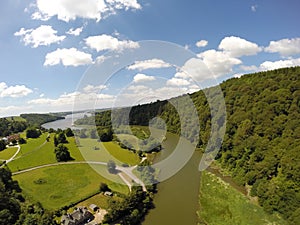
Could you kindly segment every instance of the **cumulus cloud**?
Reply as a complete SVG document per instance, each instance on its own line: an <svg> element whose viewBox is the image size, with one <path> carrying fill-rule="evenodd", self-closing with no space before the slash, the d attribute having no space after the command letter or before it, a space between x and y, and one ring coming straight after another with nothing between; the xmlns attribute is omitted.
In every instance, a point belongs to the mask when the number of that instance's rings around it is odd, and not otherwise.
<svg viewBox="0 0 300 225"><path fill-rule="evenodd" d="M268 47L265 48L265 51L268 52L273 53L277 52L281 54L279 55L285 56L289 56L293 55L298 54L300 53L300 38L293 38L291 39L283 39L276 41L272 41L270 42Z"/></svg>
<svg viewBox="0 0 300 225"><path fill-rule="evenodd" d="M52 17L57 17L57 19L68 22L77 18L92 19L99 21L104 17L111 14L115 13L115 9L126 9L124 10L133 9L141 9L141 5L135 0L83 0L56 0L49 2L49 0L36 0L35 6L37 11L32 14L32 19L43 20L48 20Z"/></svg>
<svg viewBox="0 0 300 225"><path fill-rule="evenodd" d="M188 80L180 78L179 78L174 77L170 79L165 83L169 86L185 86L190 85L190 82Z"/></svg>
<svg viewBox="0 0 300 225"><path fill-rule="evenodd" d="M254 55L263 50L262 49L262 48L257 45L258 44L246 40L239 37L231 36L230 37L226 37L220 42L219 49L222 50L228 54L233 57L237 57L244 56Z"/></svg>
<svg viewBox="0 0 300 225"><path fill-rule="evenodd" d="M140 71L148 69L152 69L167 68L172 66L168 63L167 63L160 59L154 58L155 59L151 59L142 61L135 61L134 64L131 65L126 68L129 70L138 70Z"/></svg>
<svg viewBox="0 0 300 225"><path fill-rule="evenodd" d="M107 88L107 86L105 85L96 85L98 86L90 85L90 84L86 86L83 88L83 91L86 93L96 93L102 90Z"/></svg>
<svg viewBox="0 0 300 225"><path fill-rule="evenodd" d="M207 46L208 42L207 40L201 40L197 42L196 45L196 46L200 48L200 47L204 47Z"/></svg>
<svg viewBox="0 0 300 225"><path fill-rule="evenodd" d="M275 69L287 67L300 66L300 58L296 58L298 59L291 59L275 61L267 61L263 62L260 66L260 70L273 70Z"/></svg>
<svg viewBox="0 0 300 225"><path fill-rule="evenodd" d="M7 86L7 84L3 82L1 82L0 85L0 97L8 97L17 98L26 96L31 93L33 92L33 91L24 85Z"/></svg>
<svg viewBox="0 0 300 225"><path fill-rule="evenodd" d="M80 27L75 29L73 28L69 29L66 33L70 35L79 36L82 31L83 31L83 27Z"/></svg>
<svg viewBox="0 0 300 225"><path fill-rule="evenodd" d="M54 51L49 53L46 55L44 65L47 66L51 66L56 65L61 63L65 66L74 66L87 65L93 63L92 56L93 55L80 51L79 51L75 48L65 49L67 48L62 49L58 48L58 49Z"/></svg>
<svg viewBox="0 0 300 225"><path fill-rule="evenodd" d="M198 57L203 60L204 63L215 76L221 76L233 72L232 68L236 65L238 65L242 63L240 59L232 57L228 52L217 51L212 49L198 54Z"/></svg>
<svg viewBox="0 0 300 225"><path fill-rule="evenodd" d="M95 36L91 36L85 39L86 45L92 49L94 49L98 52L100 51L107 50L122 51L123 49L130 48L138 48L139 46L140 45L136 42L129 40L119 40L116 38L109 35L103 34L101 35Z"/></svg>
<svg viewBox="0 0 300 225"><path fill-rule="evenodd" d="M59 43L64 40L67 36L59 36L57 35L57 31L52 28L51 26L47 25L41 25L41 26L35 29L29 29L21 28L19 31L14 33L15 36L20 36L22 41L27 45L32 45L32 47L36 48L39 46L47 46L54 43Z"/></svg>
<svg viewBox="0 0 300 225"><path fill-rule="evenodd" d="M146 82L150 81L154 81L155 79L155 77L154 76L150 76L143 74L139 73L135 75L133 79L133 82L136 83Z"/></svg>
<svg viewBox="0 0 300 225"><path fill-rule="evenodd" d="M77 92L65 93L61 95L57 98L39 98L28 101L29 106L30 105L34 105L36 107L42 108L46 108L51 111L73 110L74 104L74 102L76 102L76 106L78 110L85 109L91 105L97 107L95 104L99 101L99 107L107 107L111 106L114 100L114 96L106 94L88 93L81 92L75 91Z"/></svg>

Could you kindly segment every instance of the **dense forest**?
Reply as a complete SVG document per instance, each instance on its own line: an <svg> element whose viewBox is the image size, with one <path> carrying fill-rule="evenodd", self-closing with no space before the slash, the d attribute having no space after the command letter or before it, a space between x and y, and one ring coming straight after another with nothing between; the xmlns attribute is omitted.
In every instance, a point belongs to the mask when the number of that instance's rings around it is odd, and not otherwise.
<svg viewBox="0 0 300 225"><path fill-rule="evenodd" d="M231 173L235 181L241 185L251 185L251 196L258 196L260 205L269 213L279 212L291 224L296 224L300 219L300 67L292 67L246 75L239 78L232 78L220 84L225 99L227 119L225 136L221 149L216 158L218 164ZM179 115L173 104L168 101L158 101L154 103L136 106L131 109L122 109L125 116L129 111L129 121L120 121L128 118L116 117L117 112L112 119L116 124L116 118L120 124L147 125L152 118L158 116L165 120L168 131L180 134L182 127ZM198 147L205 149L212 129L211 115L208 101L203 91L199 91L189 95L193 101L198 112L200 131L198 142ZM78 123L98 124L98 130L111 125L110 111L97 113L93 118L88 118ZM217 118L217 127L222 129L224 116ZM194 142L193 132L189 132L184 136ZM185 122L185 126L189 126L194 129L194 125ZM174 100L180 102L183 97L179 97ZM207 95L210 90L205 90ZM188 121L188 116L184 119Z"/></svg>
<svg viewBox="0 0 300 225"><path fill-rule="evenodd" d="M56 121L54 120L65 119L63 118L65 117L56 115L48 114L21 114L20 116L25 119L30 126L39 127L43 124L49 122Z"/></svg>
<svg viewBox="0 0 300 225"><path fill-rule="evenodd" d="M24 121L16 121L12 119L2 118L0 118L0 137L5 137L14 133L16 133L24 131L27 127L27 123Z"/></svg>

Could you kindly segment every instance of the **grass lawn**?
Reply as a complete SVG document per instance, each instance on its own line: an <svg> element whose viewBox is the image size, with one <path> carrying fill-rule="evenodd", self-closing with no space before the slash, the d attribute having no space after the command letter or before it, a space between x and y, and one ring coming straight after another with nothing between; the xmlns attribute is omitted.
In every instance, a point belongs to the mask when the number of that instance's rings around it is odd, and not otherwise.
<svg viewBox="0 0 300 225"><path fill-rule="evenodd" d="M21 145L21 149L19 153L16 157L12 162L8 163L8 166L12 172L14 172L20 170L37 166L56 162L56 160L54 152L54 147L53 142L45 142L46 140L47 134L43 134L40 138L34 139L29 139L26 144Z"/></svg>
<svg viewBox="0 0 300 225"><path fill-rule="evenodd" d="M15 160L9 163L8 165L11 171L14 172L20 170L46 164L55 163L57 162L54 152L55 147L53 141L54 134L50 135L50 142L45 142L47 134L43 134L40 138L34 139L29 139L26 144L21 145L20 153L16 156ZM72 158L76 161L84 161L84 160L80 152L75 143L74 137L68 138L69 143L65 144L68 148L70 152Z"/></svg>
<svg viewBox="0 0 300 225"><path fill-rule="evenodd" d="M200 194L199 198L200 200L200 208L197 213L202 223L198 224L221 225L233 224L236 225L266 225L270 224L275 225L283 225L287 224L284 220L275 215L270 215L263 211L261 207L250 202L250 200L245 196L214 175L208 172L203 172L201 177Z"/></svg>
<svg viewBox="0 0 300 225"><path fill-rule="evenodd" d="M18 148L16 147L9 147L2 151L0 151L0 160L7 160L9 159L17 152Z"/></svg>
<svg viewBox="0 0 300 225"><path fill-rule="evenodd" d="M100 143L95 139L85 138L87 139L80 139L80 150L83 156L86 161L98 161L107 162L110 160L114 160L117 164L122 165L120 164L126 163L130 165L135 165L139 163L140 161L139 157L135 154L134 153L127 150L121 148L117 143L113 142L104 142ZM98 150L95 150L95 146L96 148Z"/></svg>
<svg viewBox="0 0 300 225"><path fill-rule="evenodd" d="M105 196L105 195L101 193L92 197L77 204L76 207L83 206L89 207L91 204L95 204L101 208L107 209L108 207L108 200L111 199L118 201L122 199L122 198L115 196L116 195L109 197L111 196Z"/></svg>
<svg viewBox="0 0 300 225"><path fill-rule="evenodd" d="M128 193L128 187L124 185L114 183L101 176L88 165L82 164L78 165L62 165L49 168L45 168L13 176L13 178L18 181L25 195L33 202L39 202L47 209L57 209L75 202L79 202L80 200L92 195L97 192L101 182L107 183L112 190L126 194Z"/></svg>

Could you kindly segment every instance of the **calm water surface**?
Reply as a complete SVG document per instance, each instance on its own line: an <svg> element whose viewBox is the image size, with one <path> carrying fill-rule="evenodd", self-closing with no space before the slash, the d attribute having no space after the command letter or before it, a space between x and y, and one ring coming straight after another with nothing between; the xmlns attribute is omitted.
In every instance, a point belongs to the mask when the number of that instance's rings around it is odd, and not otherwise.
<svg viewBox="0 0 300 225"><path fill-rule="evenodd" d="M200 183L200 172L198 171L198 167L201 157L201 152L196 151L184 168L179 171L176 175L158 185L158 192L155 196L154 201L156 208L150 211L142 225L196 225L198 221L196 211L198 210L199 206L198 200ZM176 135L168 134L167 136L167 140L164 146L164 150L157 160L160 160L170 154L176 145L178 140Z"/></svg>
<svg viewBox="0 0 300 225"><path fill-rule="evenodd" d="M50 128L56 129L54 130L60 129L65 130L63 129L71 128L80 129L80 128L72 126L74 121L77 119L83 118L84 116L85 115L90 116L90 114L84 113L78 113L74 114L70 114L66 116L65 115L65 119L53 121L53 122L46 123L41 126L47 129L51 129Z"/></svg>

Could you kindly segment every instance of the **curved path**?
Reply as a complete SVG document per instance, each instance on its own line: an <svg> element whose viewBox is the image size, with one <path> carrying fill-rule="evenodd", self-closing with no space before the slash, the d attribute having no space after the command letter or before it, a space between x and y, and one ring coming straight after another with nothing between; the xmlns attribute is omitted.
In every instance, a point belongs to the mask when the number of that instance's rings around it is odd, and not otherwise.
<svg viewBox="0 0 300 225"><path fill-rule="evenodd" d="M16 175L28 172L39 169L49 167L57 166L61 165L78 164L86 164L101 165L105 165L106 167L107 163L106 162L102 162L86 161L76 161L74 162L64 162L48 164L43 165L30 168L15 172L12 173L12 175ZM133 169L137 166L130 167L126 167L116 166L116 169L124 173L129 177L136 183L142 186L143 190L143 191L147 191L145 185L142 180L140 180L137 176L132 173ZM117 173L120 177L129 188L131 190L132 185L121 173Z"/></svg>
<svg viewBox="0 0 300 225"><path fill-rule="evenodd" d="M10 159L4 160L2 160L6 162L1 166L3 166L8 163L14 160L14 159L18 154L19 153L21 148L20 145L16 145L12 147L17 147L18 148L16 152Z"/></svg>

